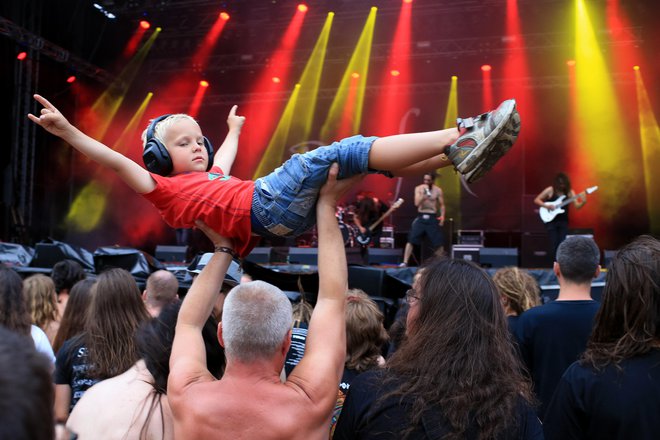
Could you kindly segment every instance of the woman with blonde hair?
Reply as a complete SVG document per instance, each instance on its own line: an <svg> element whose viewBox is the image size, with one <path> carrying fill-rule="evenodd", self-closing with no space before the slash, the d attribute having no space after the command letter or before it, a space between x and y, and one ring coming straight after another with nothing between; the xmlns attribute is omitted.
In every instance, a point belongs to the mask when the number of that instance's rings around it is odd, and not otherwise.
<svg viewBox="0 0 660 440"><path fill-rule="evenodd" d="M507 267L497 271L493 276L493 280L500 295L502 305L506 314L510 331L514 335L515 326L519 315L531 308L540 305L540 289L535 279L528 272L515 267Z"/></svg>
<svg viewBox="0 0 660 440"><path fill-rule="evenodd" d="M23 281L23 291L31 316L32 323L42 329L46 334L52 346L60 324L60 318L58 310L56 292L54 282L50 277L40 274L36 274L28 278Z"/></svg>

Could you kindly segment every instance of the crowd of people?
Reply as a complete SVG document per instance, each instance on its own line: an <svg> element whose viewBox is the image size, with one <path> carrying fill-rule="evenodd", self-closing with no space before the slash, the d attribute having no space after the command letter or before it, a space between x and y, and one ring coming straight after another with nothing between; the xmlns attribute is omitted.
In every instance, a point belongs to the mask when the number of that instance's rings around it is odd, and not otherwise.
<svg viewBox="0 0 660 440"><path fill-rule="evenodd" d="M216 248L183 300L179 301L177 279L161 271L152 273L142 293L128 271L112 268L90 280L74 261L61 262L50 276L34 275L23 280L14 270L0 265L0 382L13 385L0 387L0 437L49 439L194 438L479 439L656 438L660 421L660 240L643 235L618 251L608 270L601 304L591 298L591 281L600 273L600 251L592 238L573 235L559 245L553 269L561 286L557 299L541 306L537 282L520 268L502 268L492 276L471 262L437 257L420 269L388 335L379 306L364 292L348 288L346 259L335 214L336 201L358 178L337 181L335 165L317 203L320 287L315 307L303 300L293 308L290 299L276 287L260 281L240 283L225 274L232 263L231 240L198 223ZM294 329L304 328L294 361L290 358Z"/></svg>
<svg viewBox="0 0 660 440"><path fill-rule="evenodd" d="M228 275L238 257L249 250L253 238L230 234L237 226L206 224L203 218L192 219L214 246L182 302L177 279L165 271L152 273L142 293L128 271L110 268L91 281L77 263L65 260L54 267L51 276L38 275L22 279L15 271L0 264L0 438L25 439L237 439L563 439L567 438L652 439L660 432L660 265L660 240L643 235L618 251L608 271L601 304L591 298L591 280L600 273L600 251L591 237L573 236L558 244L553 270L561 286L557 300L540 306L538 284L520 268L506 268L492 276L471 261L438 257L419 268L388 334L380 307L364 292L349 289L346 253L335 213L338 200L361 179L367 168L393 160L385 147L410 142L417 144L401 163L420 171L419 161L449 164L444 151L469 181L482 177L514 142L520 127L514 102L506 102L495 112L459 122L458 129L373 140L352 139L356 151L361 150L358 170L342 174L330 154L314 175L313 188L299 189L312 203L304 207L307 218L294 221L285 214L274 224L270 218L235 218L236 222L253 221L253 234L288 233L317 222L319 290L314 307L303 299L295 308L281 289L259 280L241 282L240 276ZM176 150L167 170L149 173L78 131L44 98L36 97L45 107L33 121L64 138L93 159L112 168L134 189L156 200L155 189L167 185L164 175L182 167L217 179L232 165L238 133L231 134L213 163L209 160L213 149L194 122L184 117L153 121L146 133L149 154L167 153L172 131L198 153L188 165L183 150ZM443 200L428 174L416 200L421 215L431 216L436 227ZM274 178L243 185L266 198L268 185L280 185L290 169L277 171ZM242 122L233 109L228 120L239 132ZM425 213L424 197L432 210ZM217 208L232 211L231 204Z"/></svg>

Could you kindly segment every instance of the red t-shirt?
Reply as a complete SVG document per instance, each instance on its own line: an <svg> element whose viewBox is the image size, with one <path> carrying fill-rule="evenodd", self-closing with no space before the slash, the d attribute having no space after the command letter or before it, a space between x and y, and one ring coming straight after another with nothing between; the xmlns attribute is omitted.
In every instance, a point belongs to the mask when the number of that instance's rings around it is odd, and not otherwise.
<svg viewBox="0 0 660 440"><path fill-rule="evenodd" d="M234 177L224 175L219 166L213 166L209 172L191 172L165 177L150 173L157 186L151 193L141 194L156 207L167 224L174 228L193 228L195 220L199 219L223 236L234 239L235 250L242 257L248 255L259 239L251 235L251 207L254 188L254 181L243 181Z"/></svg>

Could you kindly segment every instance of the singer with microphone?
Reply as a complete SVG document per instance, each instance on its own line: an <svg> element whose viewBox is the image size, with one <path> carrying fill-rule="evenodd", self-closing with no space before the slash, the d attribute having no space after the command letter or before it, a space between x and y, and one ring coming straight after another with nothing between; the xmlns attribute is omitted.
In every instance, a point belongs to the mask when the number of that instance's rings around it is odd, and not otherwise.
<svg viewBox="0 0 660 440"><path fill-rule="evenodd" d="M423 184L416 186L414 194L414 203L418 210L418 215L413 222L411 228L405 248L403 261L400 266L403 267L408 266L413 250L413 246L421 244L421 240L426 236L435 252L442 247L444 243L444 235L442 229L445 218L445 207L442 189L433 183L436 176L430 172L423 175Z"/></svg>

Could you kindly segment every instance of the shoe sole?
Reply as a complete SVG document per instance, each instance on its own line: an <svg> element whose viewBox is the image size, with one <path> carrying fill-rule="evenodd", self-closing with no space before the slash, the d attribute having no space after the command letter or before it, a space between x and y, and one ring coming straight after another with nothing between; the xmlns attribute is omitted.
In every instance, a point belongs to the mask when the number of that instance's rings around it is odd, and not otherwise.
<svg viewBox="0 0 660 440"><path fill-rule="evenodd" d="M516 141L520 131L520 117L517 111L514 111L507 124L502 130L498 138L494 141L497 145L492 149L491 154L487 155L477 164L472 171L466 173L465 178L468 183L474 183L486 175L493 167L499 159L507 153Z"/></svg>
<svg viewBox="0 0 660 440"><path fill-rule="evenodd" d="M462 174L466 174L472 171L498 146L498 137L504 127L510 124L512 116L515 110L516 106L515 100L510 99L503 102L501 106L505 106L504 110L504 116L498 125L471 151L467 157L462 160L460 164L456 165L456 169Z"/></svg>

